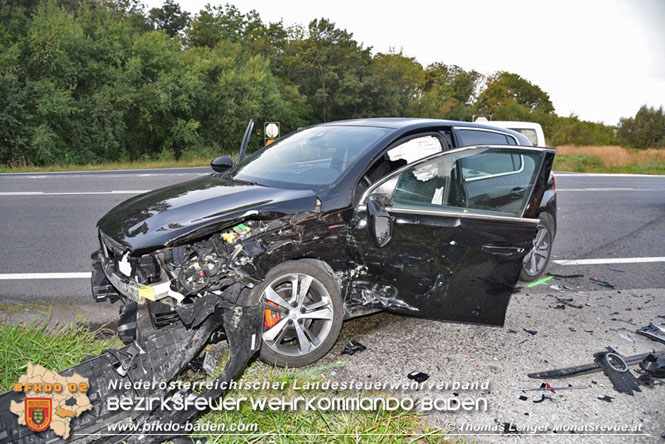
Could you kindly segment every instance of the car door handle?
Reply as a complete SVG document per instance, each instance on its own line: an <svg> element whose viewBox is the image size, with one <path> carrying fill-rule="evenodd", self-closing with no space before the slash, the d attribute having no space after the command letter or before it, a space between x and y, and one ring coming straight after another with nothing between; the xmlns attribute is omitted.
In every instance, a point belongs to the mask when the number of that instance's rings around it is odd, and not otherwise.
<svg viewBox="0 0 665 444"><path fill-rule="evenodd" d="M523 195L526 190L524 187L516 187L512 189L510 193L510 197L517 199L523 197Z"/></svg>
<svg viewBox="0 0 665 444"><path fill-rule="evenodd" d="M511 246L499 246L488 244L481 246L482 251L489 253L496 256L507 257L517 254L524 253L525 249L521 247Z"/></svg>

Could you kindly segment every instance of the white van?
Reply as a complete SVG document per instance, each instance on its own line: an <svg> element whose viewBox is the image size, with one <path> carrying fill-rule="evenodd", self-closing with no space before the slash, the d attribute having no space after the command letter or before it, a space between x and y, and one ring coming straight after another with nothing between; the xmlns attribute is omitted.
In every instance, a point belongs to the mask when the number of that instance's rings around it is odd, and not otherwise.
<svg viewBox="0 0 665 444"><path fill-rule="evenodd" d="M535 146L546 146L544 133L540 124L532 122L508 121L488 121L483 117L479 117L476 121L476 123L482 123L516 131L522 134L529 139L530 142Z"/></svg>

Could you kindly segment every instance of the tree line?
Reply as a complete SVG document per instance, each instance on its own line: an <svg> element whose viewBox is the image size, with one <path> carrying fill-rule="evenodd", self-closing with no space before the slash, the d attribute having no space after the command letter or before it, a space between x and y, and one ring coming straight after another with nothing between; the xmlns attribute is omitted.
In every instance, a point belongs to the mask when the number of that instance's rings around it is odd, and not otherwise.
<svg viewBox="0 0 665 444"><path fill-rule="evenodd" d="M232 5L210 6L191 16L173 0L166 0L162 7L147 10L136 0L11 0L0 5L0 157L0 164L21 165L76 164L153 159L166 160L193 157L212 157L237 151L247 120L281 122L282 134L311 123L359 117L405 116L468 120L480 115L495 120L523 120L541 122L551 144L611 144L616 141L613 127L557 115L547 92L515 73L498 72L489 76L441 62L424 67L416 59L397 51L377 54L327 19L314 19L307 26L264 22L255 10L244 14ZM665 141L665 136L655 142L641 136L639 144L630 138L655 124L644 125L639 112L635 118L623 119L618 134L627 144L654 146ZM249 149L257 149L263 138L256 136ZM658 110L646 108L649 119Z"/></svg>

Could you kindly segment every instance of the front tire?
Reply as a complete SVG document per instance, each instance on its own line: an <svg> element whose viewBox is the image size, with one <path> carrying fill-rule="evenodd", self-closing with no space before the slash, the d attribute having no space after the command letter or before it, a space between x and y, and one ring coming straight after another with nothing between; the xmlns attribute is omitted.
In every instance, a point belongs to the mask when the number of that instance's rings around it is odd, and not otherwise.
<svg viewBox="0 0 665 444"><path fill-rule="evenodd" d="M538 231L533 241L533 246L531 250L524 258L523 263L523 267L520 273L520 280L527 282L531 282L540 278L545 272L551 257L552 249L552 245L554 238L554 219L549 213L543 212L539 214L540 222L538 226Z"/></svg>
<svg viewBox="0 0 665 444"><path fill-rule="evenodd" d="M331 348L340 334L343 318L343 306L341 294L332 276L326 269L308 261L289 261L278 265L270 271L261 285L257 289L260 293L264 311L264 325L260 358L267 363L282 367L299 367L311 364L325 355Z"/></svg>

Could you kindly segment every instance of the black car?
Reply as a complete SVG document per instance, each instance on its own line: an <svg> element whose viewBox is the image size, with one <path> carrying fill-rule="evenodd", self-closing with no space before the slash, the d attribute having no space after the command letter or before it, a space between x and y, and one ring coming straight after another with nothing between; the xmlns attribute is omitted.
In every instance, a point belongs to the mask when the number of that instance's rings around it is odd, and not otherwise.
<svg viewBox="0 0 665 444"><path fill-rule="evenodd" d="M131 342L138 304L146 306L153 329L180 324L192 327L207 305L187 310L200 300L223 302L225 309L260 305L263 315L261 358L273 364L294 367L309 364L326 354L338 337L343 320L379 311L466 323L503 325L510 296L518 279L535 280L546 270L556 229L556 202L554 178L551 172L555 149L532 146L524 136L513 131L464 122L402 118L383 118L332 122L299 129L233 165L229 156L213 160L214 174L137 196L115 207L98 222L101 249L94 255L93 294L97 300L123 299L120 331Z"/></svg>

